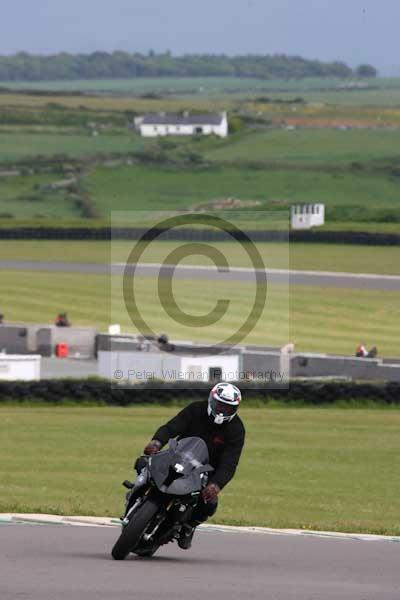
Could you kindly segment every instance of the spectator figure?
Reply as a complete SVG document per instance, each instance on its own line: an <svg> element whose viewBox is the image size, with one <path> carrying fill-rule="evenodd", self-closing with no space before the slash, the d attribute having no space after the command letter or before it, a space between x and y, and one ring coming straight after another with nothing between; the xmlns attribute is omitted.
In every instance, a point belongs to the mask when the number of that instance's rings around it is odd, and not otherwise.
<svg viewBox="0 0 400 600"><path fill-rule="evenodd" d="M356 357L369 358L374 358L376 357L378 353L377 348L378 347L374 346L368 351L365 346L365 345L361 343L357 346L356 351Z"/></svg>
<svg viewBox="0 0 400 600"><path fill-rule="evenodd" d="M0 325L3 325L4 323L4 315L0 313Z"/></svg>
<svg viewBox="0 0 400 600"><path fill-rule="evenodd" d="M157 341L160 349L165 352L171 352L175 350L175 345L170 343L169 344L169 339L167 335L166 334L162 334L158 337Z"/></svg>
<svg viewBox="0 0 400 600"><path fill-rule="evenodd" d="M356 357L367 357L368 353L368 352L364 344L360 343L357 347L356 350Z"/></svg>
<svg viewBox="0 0 400 600"><path fill-rule="evenodd" d="M55 323L56 326L61 327L70 327L71 325L68 318L67 313L59 313L57 317Z"/></svg>

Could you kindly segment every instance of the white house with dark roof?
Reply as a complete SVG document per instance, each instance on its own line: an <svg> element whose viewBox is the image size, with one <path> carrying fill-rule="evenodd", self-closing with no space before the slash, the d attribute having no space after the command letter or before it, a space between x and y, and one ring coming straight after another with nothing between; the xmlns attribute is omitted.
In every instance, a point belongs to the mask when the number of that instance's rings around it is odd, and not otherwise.
<svg viewBox="0 0 400 600"><path fill-rule="evenodd" d="M213 134L222 137L227 137L228 133L228 125L227 114L225 111L220 113L197 114L193 114L186 112L182 114L168 113L149 113L143 116L135 118L135 127L143 137L154 137L172 135L178 136L207 135Z"/></svg>

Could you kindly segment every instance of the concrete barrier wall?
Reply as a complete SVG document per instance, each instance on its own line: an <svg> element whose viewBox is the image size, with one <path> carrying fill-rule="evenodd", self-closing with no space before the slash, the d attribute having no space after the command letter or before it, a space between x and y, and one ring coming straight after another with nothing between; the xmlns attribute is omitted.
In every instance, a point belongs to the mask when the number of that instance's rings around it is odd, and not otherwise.
<svg viewBox="0 0 400 600"><path fill-rule="evenodd" d="M286 380L290 377L344 377L362 381L387 381L400 382L400 359L362 358L346 356L311 353L292 353L286 354L277 349L258 348L253 346L245 348L232 349L220 355L221 357L234 354L239 355L239 370L250 373L253 379L265 379L265 373L271 372ZM69 347L69 356L84 358L95 358L98 347L99 351L138 352L146 353L146 344L141 344L132 336L111 336L104 334L99 335L95 328L80 328L76 327L62 328L47 324L22 324L0 325L0 351L4 349L7 354L39 354L50 357L54 352L57 343L66 343ZM188 355L207 356L208 352L206 347L188 344L174 344L174 348L181 356ZM147 344L147 352L152 344ZM257 374L253 378L250 372Z"/></svg>
<svg viewBox="0 0 400 600"><path fill-rule="evenodd" d="M389 381L400 382L400 365L384 363L382 359L376 358L373 359L319 354L303 353L305 354L292 354L290 357L290 367L291 377L324 377L328 376L337 377L348 377L354 380L377 381Z"/></svg>
<svg viewBox="0 0 400 600"><path fill-rule="evenodd" d="M400 365L379 364L374 367L368 370L365 376L359 379L361 379L376 381L385 381L396 382L400 383Z"/></svg>
<svg viewBox="0 0 400 600"><path fill-rule="evenodd" d="M242 368L243 372L248 374L250 379L271 380L283 382L288 380L289 376L289 371L288 366L285 365L281 353L277 351L261 352L245 350L242 355Z"/></svg>
<svg viewBox="0 0 400 600"><path fill-rule="evenodd" d="M97 352L104 351L115 351L113 352L122 351L137 351L141 349L141 344L135 340L134 336L130 335L118 335L112 336L108 334L99 334L96 341L97 347Z"/></svg>
<svg viewBox="0 0 400 600"><path fill-rule="evenodd" d="M23 326L16 326L0 325L0 351L3 351L9 354L26 354L29 352L28 345L28 329Z"/></svg>
<svg viewBox="0 0 400 600"><path fill-rule="evenodd" d="M67 343L69 347L69 354L73 356L78 355L85 358L91 358L95 356L96 348L96 338L98 334L98 330L94 328L64 327L60 328L53 325L45 324L21 324L11 325L0 325L0 351L4 349L7 354L30 354L35 353L45 356L50 356L54 353L56 344L61 343Z"/></svg>
<svg viewBox="0 0 400 600"><path fill-rule="evenodd" d="M78 356L86 358L90 358L95 355L96 343L96 338L98 334L98 330L95 328L62 327L61 327L51 326L52 338L53 349L58 343L66 343L69 347L69 355L74 356Z"/></svg>

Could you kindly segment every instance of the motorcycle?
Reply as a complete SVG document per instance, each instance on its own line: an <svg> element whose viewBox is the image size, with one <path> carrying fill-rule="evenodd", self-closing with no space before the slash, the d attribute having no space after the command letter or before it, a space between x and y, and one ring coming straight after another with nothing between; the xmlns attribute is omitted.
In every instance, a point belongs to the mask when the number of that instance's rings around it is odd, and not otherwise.
<svg viewBox="0 0 400 600"><path fill-rule="evenodd" d="M182 526L189 521L200 498L202 489L207 485L209 475L214 469L209 463L207 444L199 437L190 437L178 441L174 439L170 439L168 449L153 455L140 457L136 463L138 474L135 482L124 481L123 485L129 490L126 497L125 514L121 517L122 531L111 552L112 556L115 560L124 560L131 552L141 557L151 557L160 546L179 539Z"/></svg>

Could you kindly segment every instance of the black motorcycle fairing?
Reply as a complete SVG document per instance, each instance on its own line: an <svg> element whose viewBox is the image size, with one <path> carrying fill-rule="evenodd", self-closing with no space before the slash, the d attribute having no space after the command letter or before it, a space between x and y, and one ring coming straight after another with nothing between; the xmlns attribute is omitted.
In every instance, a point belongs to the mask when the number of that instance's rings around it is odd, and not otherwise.
<svg viewBox="0 0 400 600"><path fill-rule="evenodd" d="M178 441L174 439L170 440L168 449L152 456L149 462L149 469L151 477L159 490L164 493L180 496L186 495L200 491L203 483L203 474L214 470L212 466L208 464L209 457L206 443L201 438L195 437L189 437Z"/></svg>
<svg viewBox="0 0 400 600"><path fill-rule="evenodd" d="M138 474L134 482L124 482L125 487L129 488L126 495L125 512L124 518L136 500L143 492L143 488L148 484L150 475L147 463L146 464ZM125 484L128 483L129 486Z"/></svg>

